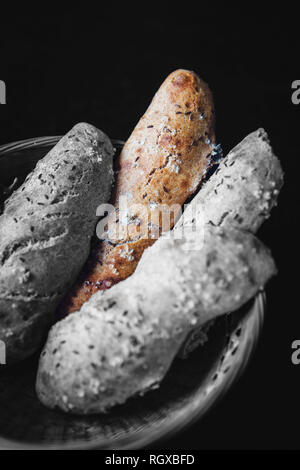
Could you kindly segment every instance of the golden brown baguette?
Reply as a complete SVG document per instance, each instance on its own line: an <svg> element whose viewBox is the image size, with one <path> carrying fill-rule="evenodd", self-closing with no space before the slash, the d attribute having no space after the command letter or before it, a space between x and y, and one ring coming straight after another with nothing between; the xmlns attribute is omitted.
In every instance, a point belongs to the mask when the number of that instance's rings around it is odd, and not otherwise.
<svg viewBox="0 0 300 470"><path fill-rule="evenodd" d="M164 222L170 220L170 224L166 224L168 230L173 227L177 213L186 200L199 186L211 164L211 154L215 147L213 99L209 88L193 71L177 70L169 75L156 94L148 109L137 125L124 147L119 158L119 167L117 183L112 203L116 210L108 217L109 227L103 241L97 241L89 260L73 290L67 296L59 310L62 315L78 310L96 291L106 289L129 276L133 273L144 250L154 242L162 232ZM127 210L120 210L120 198L127 200ZM163 210L164 220L160 215ZM116 233L119 228L122 233Z"/></svg>

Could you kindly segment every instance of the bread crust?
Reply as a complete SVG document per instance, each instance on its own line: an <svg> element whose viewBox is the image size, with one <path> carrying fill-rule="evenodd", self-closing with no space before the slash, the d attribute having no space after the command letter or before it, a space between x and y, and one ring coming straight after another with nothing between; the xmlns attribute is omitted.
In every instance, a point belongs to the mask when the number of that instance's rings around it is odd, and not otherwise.
<svg viewBox="0 0 300 470"><path fill-rule="evenodd" d="M167 221L170 217L169 229L173 227L178 211L189 196L194 193L200 184L212 162L211 155L215 147L213 99L208 86L193 72L185 70L178 70L170 74L159 89L148 109L137 125L124 147L119 158L119 167L117 183L112 202L115 208L114 212L108 219L109 229L106 233L104 241L96 243L88 262L74 288L67 296L60 308L61 316L77 310L97 291L108 288L131 275L134 271L145 249L152 245L163 231L161 216L162 210ZM123 196L128 202L127 210L121 211L120 201ZM124 229L126 233L115 232Z"/></svg>
<svg viewBox="0 0 300 470"><path fill-rule="evenodd" d="M115 405L123 403L132 396L138 394L142 395L150 389L158 387L167 372L183 341L191 330L224 313L235 310L256 294L276 271L273 261L267 249L252 234L233 229L207 226L203 243L196 251L194 243L198 242L196 231L178 240L163 240L158 249L148 248L151 255L146 257L141 269L137 270L132 276L109 290L96 293L79 311L55 325L51 331L40 360L37 381L37 392L41 401L50 408L58 407L67 412L82 414L105 412Z"/></svg>
<svg viewBox="0 0 300 470"><path fill-rule="evenodd" d="M222 227L229 226L256 233L263 222L268 218L273 207L277 205L277 201L283 182L283 172L279 159L274 155L266 131L260 128L246 137L223 158L214 174L204 184L199 192L187 207L182 216L176 225L176 229L180 230L184 227L194 225L196 221Z"/></svg>
<svg viewBox="0 0 300 470"><path fill-rule="evenodd" d="M4 211L0 218L0 339L6 343L7 364L24 359L35 351L41 344L48 329L53 322L55 308L77 277L89 254L90 248L90 241L97 223L96 210L99 204L107 201L110 195L113 173L112 169L113 147L107 136L93 126L83 123L77 125L39 162L20 188L12 194L5 204Z"/></svg>

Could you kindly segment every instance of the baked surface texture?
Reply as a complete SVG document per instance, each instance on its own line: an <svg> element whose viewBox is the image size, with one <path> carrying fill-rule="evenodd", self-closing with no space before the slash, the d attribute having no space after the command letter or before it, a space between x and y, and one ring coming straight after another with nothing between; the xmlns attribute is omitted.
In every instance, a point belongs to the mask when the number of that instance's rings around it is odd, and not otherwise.
<svg viewBox="0 0 300 470"><path fill-rule="evenodd" d="M40 400L50 408L58 407L67 412L83 414L103 412L137 394L143 394L148 390L159 386L189 332L217 316L237 309L258 292L276 271L275 265L269 252L254 235L236 229L207 226L204 238L199 240L195 231L188 232L179 240L165 239L158 249L153 246L148 249L145 262L132 276L108 290L95 293L80 311L69 316L52 328L47 343L41 356L37 380L37 390Z"/></svg>
<svg viewBox="0 0 300 470"><path fill-rule="evenodd" d="M269 217L271 210L277 203L278 196L283 183L283 172L279 161L272 151L266 132L262 129L258 129L242 140L220 163L216 171L201 188L199 192L193 199L184 212L181 218L176 224L176 229L180 230L183 226L192 226L196 222L202 224L208 223L217 226L231 226L256 233L263 222Z"/></svg>
<svg viewBox="0 0 300 470"><path fill-rule="evenodd" d="M131 275L134 271L145 249L154 243L161 233L172 228L177 215L186 199L193 194L200 184L212 163L215 150L214 119L213 99L209 88L195 73L185 70L177 70L168 76L154 97L148 109L137 125L124 147L119 158L118 178L112 202L115 209L108 219L108 228L105 232L103 241L97 243L75 287L65 299L60 309L63 315L77 310L89 299L91 295L99 290L108 288ZM121 204L122 198L125 203L125 209ZM163 212L163 221L160 216Z"/></svg>
<svg viewBox="0 0 300 470"><path fill-rule="evenodd" d="M41 160L19 189L17 189L5 203L4 211L0 218L0 339L5 342L8 363L19 361L33 353L41 344L47 331L54 319L54 312L60 300L75 281L89 254L91 238L94 232L97 221L96 212L97 206L109 200L113 175L112 164L114 150L110 141L105 134L89 124L82 123L77 125Z"/></svg>

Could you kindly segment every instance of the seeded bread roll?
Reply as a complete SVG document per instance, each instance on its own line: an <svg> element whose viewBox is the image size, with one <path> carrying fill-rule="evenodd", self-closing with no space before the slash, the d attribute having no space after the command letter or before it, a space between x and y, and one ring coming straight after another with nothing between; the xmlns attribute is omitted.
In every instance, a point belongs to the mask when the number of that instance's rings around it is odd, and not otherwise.
<svg viewBox="0 0 300 470"><path fill-rule="evenodd" d="M256 294L275 272L274 263L267 249L252 234L229 228L223 229L207 226L204 239L199 240L196 232L189 233L179 240L164 240L159 249L149 248L147 262L129 278L109 290L96 293L78 312L68 317L53 327L41 357L37 379L37 392L41 401L50 408L58 407L67 412L83 414L103 412L137 394L144 394L147 390L157 387L167 372L183 341L191 330L224 313L235 310Z"/></svg>
<svg viewBox="0 0 300 470"><path fill-rule="evenodd" d="M266 132L262 129L258 130L250 134L240 143L221 161L217 170L203 186L199 192L188 206L180 220L176 224L176 229L180 231L183 226L192 226L196 222L204 222L219 226L232 226L255 233L264 221L269 217L271 210L277 203L277 198L283 183L283 172L279 161L272 151Z"/></svg>
<svg viewBox="0 0 300 470"><path fill-rule="evenodd" d="M198 187L212 162L211 154L215 151L214 118L213 101L209 88L194 72L183 70L178 70L169 75L156 94L146 113L140 120L124 147L119 159L119 169L116 189L112 203L115 209L108 219L109 226L105 233L103 242L99 242L92 251L88 264L84 269L75 287L67 296L60 309L62 316L77 310L99 289L105 289L129 276L133 273L144 250L156 240L164 229L169 230L173 227L174 221L184 202ZM122 209L122 197L126 206ZM164 212L164 221L159 217ZM98 230L98 235L102 235L103 231Z"/></svg>
<svg viewBox="0 0 300 470"><path fill-rule="evenodd" d="M20 188L11 195L5 205L4 211L0 218L0 339L5 343L8 363L19 361L30 355L40 346L46 332L52 323L54 312L59 302L76 279L89 254L91 237L94 232L97 220L96 211L98 205L107 201L111 191L113 147L107 136L90 124L78 124L39 162Z"/></svg>

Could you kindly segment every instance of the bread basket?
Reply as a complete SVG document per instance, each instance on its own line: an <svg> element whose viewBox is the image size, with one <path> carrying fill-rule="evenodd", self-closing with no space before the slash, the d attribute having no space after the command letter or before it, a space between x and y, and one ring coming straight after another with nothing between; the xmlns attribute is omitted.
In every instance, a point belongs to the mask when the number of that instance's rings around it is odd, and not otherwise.
<svg viewBox="0 0 300 470"><path fill-rule="evenodd" d="M246 366L254 349L262 327L265 308L265 294L261 292L240 310L217 319L208 331L206 343L199 347L185 359L176 359L159 389L151 391L143 397L133 398L124 405L114 408L109 414L84 417L66 415L61 412L46 409L39 402L35 393L35 378L38 355L11 368L0 365L0 449L136 449L148 446L181 430L202 417L210 408L229 388ZM4 199L10 192L4 188L15 187L20 184L35 165L58 141L59 136L30 139L10 144L0 147L0 198ZM114 144L117 149L122 148L123 142L115 139Z"/></svg>

